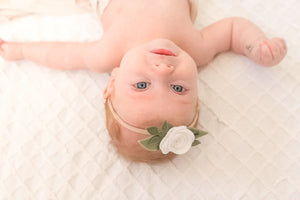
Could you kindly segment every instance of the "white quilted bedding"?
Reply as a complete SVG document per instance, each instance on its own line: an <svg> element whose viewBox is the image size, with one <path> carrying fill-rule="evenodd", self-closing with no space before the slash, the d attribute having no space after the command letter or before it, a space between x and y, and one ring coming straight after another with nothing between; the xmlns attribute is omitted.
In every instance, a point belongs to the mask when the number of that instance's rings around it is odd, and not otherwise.
<svg viewBox="0 0 300 200"><path fill-rule="evenodd" d="M300 13L300 0L216 0L200 1L199 15L196 24L200 28L224 17L233 16L243 16L257 23L270 36L281 36L287 39L289 51L285 60L278 66L271 68L264 68L243 57L228 53L219 56L207 67L199 73L199 94L201 101L201 116L200 125L211 133L201 139L202 144L194 148L186 155L178 157L171 162L152 165L128 162L118 155L109 143L109 137L105 129L102 93L108 78L108 74L98 74L86 71L67 72L50 70L28 61L8 62L0 58L0 200L25 200L29 199L48 200L111 200L115 199L142 200L160 199L185 200L300 200ZM0 24L0 37L13 41L44 41L48 40L73 41L97 40L101 34L101 28L93 14L81 14L79 15L61 17L31 16Z"/></svg>

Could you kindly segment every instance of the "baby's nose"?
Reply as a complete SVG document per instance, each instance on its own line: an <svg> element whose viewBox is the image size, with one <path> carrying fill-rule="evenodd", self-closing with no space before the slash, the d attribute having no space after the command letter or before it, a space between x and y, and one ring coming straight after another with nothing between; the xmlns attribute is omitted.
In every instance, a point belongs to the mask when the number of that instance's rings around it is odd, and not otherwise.
<svg viewBox="0 0 300 200"><path fill-rule="evenodd" d="M153 65L154 69L159 73L164 74L169 74L173 72L174 70L174 66L168 64L162 63L158 64Z"/></svg>

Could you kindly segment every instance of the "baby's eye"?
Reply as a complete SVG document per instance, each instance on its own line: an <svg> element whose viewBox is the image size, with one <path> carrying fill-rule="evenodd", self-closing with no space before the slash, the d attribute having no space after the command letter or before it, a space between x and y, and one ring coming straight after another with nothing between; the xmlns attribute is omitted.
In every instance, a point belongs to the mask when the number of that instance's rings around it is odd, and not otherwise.
<svg viewBox="0 0 300 200"><path fill-rule="evenodd" d="M184 88L182 86L178 85L172 85L173 90L176 92L180 93L184 91Z"/></svg>
<svg viewBox="0 0 300 200"><path fill-rule="evenodd" d="M146 89L148 87L149 83L145 82L139 82L133 86L139 89Z"/></svg>

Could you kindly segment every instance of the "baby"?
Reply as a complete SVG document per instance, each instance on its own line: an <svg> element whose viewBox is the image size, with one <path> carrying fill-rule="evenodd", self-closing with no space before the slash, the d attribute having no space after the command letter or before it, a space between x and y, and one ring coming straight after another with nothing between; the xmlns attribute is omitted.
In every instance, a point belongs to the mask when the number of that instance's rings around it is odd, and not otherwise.
<svg viewBox="0 0 300 200"><path fill-rule="evenodd" d="M246 56L262 66L273 66L279 63L284 57L287 51L285 40L278 38L268 39L259 28L248 20L234 17L221 20L201 30L197 30L193 25L196 15L197 8L193 0L133 0L129 1L119 0L113 0L106 3L100 1L101 13L101 23L105 32L99 41L89 42L46 42L20 43L0 41L0 53L3 58L11 61L26 59L57 70L71 70L86 69L101 73L111 72L111 76L103 95L105 101L106 115L106 126L114 144L119 152L127 158L138 161L149 161L170 158L177 154L184 154L192 147L200 143L197 138L207 133L196 129L199 113L197 89L197 66L203 66L207 64L219 53L229 51Z"/></svg>

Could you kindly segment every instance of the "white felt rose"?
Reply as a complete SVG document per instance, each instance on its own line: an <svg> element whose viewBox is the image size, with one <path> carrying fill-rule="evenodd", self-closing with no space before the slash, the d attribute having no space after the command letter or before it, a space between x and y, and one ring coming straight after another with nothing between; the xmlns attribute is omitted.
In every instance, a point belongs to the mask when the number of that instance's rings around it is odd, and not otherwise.
<svg viewBox="0 0 300 200"><path fill-rule="evenodd" d="M168 154L166 153L172 152L176 154L183 154L187 152L192 146L193 141L194 143L195 137L194 133L185 126L180 126L178 127L174 127L169 130L166 135L161 141L159 145L159 147L163 154Z"/></svg>

